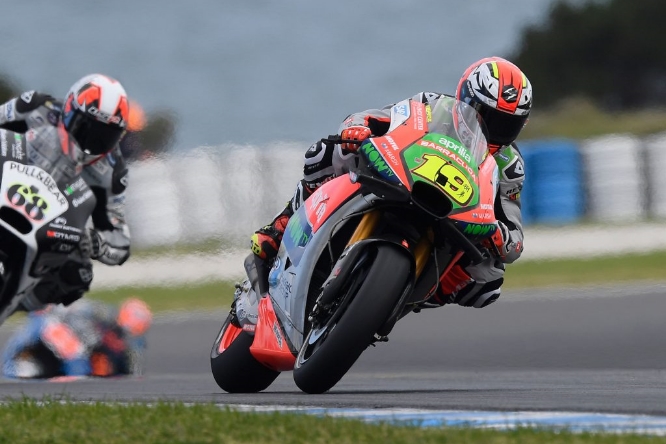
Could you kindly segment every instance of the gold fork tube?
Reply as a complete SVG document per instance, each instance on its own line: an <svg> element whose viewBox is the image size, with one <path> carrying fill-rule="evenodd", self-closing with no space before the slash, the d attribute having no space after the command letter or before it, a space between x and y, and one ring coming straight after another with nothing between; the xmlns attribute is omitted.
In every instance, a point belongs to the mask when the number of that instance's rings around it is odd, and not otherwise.
<svg viewBox="0 0 666 444"><path fill-rule="evenodd" d="M417 245L414 250L414 254L416 265L416 278L418 278L423 270L428 261L430 254L432 250L432 231L429 229L427 233L422 237Z"/></svg>
<svg viewBox="0 0 666 444"><path fill-rule="evenodd" d="M363 215L361 220L356 228L347 245L351 245L361 240L367 239L371 235L375 229L380 219L381 214L378 210L374 210Z"/></svg>

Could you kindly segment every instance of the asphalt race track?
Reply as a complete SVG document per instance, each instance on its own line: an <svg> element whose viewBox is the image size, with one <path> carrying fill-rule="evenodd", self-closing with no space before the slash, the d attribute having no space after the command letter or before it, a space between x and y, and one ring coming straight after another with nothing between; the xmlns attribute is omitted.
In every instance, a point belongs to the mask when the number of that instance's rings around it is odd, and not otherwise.
<svg viewBox="0 0 666 444"><path fill-rule="evenodd" d="M533 410L620 413L666 415L666 284L600 288L583 291L560 290L506 293L498 303L484 309L453 307L430 310L404 318L391 335L389 342L370 348L335 388L325 395L307 395L300 392L292 381L290 373L283 374L266 392L249 395L233 395L222 392L214 382L209 369L209 352L223 313L157 317L150 334L145 376L133 378L93 379L63 382L19 381L0 379L1 398L27 396L41 399L46 395L76 400L106 400L139 401L173 400L230 404L376 408L407 407L430 409ZM12 326L3 326L0 330L0 344L4 345Z"/></svg>

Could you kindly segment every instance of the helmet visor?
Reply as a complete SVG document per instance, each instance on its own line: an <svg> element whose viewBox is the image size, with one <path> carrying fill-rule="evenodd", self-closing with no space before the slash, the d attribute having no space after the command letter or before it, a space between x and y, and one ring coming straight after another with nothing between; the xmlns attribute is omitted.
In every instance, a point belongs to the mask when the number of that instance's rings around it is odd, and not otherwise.
<svg viewBox="0 0 666 444"><path fill-rule="evenodd" d="M76 110L71 113L72 115L65 118L66 127L71 136L76 140L82 150L88 154L97 155L102 155L112 150L119 141L124 131L121 127L106 124L88 116Z"/></svg>
<svg viewBox="0 0 666 444"><path fill-rule="evenodd" d="M475 108L483 120L486 126L488 134L488 143L503 146L509 145L514 142L527 122L528 116L526 115L522 116L514 115L494 109L478 102L472 102L473 107Z"/></svg>

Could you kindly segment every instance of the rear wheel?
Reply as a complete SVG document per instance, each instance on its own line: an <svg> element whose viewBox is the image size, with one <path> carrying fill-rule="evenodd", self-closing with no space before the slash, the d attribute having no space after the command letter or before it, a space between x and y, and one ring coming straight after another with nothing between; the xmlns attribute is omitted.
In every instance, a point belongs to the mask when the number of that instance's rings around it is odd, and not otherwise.
<svg viewBox="0 0 666 444"><path fill-rule="evenodd" d="M293 374L296 385L306 393L323 393L335 385L346 373L369 345L373 342L375 334L387 319L401 295L410 276L411 263L409 257L395 247L387 245L380 245L373 254L358 262L346 285L340 293L332 309L317 315L296 360Z"/></svg>
<svg viewBox="0 0 666 444"><path fill-rule="evenodd" d="M280 373L268 368L256 360L250 352L250 347L253 341L253 337L231 322L234 316L233 309L223 324L211 351L211 369L216 382L221 389L230 393L252 393L261 391L270 386Z"/></svg>

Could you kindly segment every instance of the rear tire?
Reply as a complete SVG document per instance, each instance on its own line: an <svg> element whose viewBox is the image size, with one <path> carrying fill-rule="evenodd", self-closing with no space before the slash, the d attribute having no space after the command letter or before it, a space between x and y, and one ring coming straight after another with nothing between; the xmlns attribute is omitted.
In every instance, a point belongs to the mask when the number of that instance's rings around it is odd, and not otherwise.
<svg viewBox="0 0 666 444"><path fill-rule="evenodd" d="M231 393L255 393L263 390L270 386L280 373L268 368L255 359L249 350L254 338L231 322L233 314L229 315L223 324L211 351L211 368L215 381L222 390Z"/></svg>
<svg viewBox="0 0 666 444"><path fill-rule="evenodd" d="M336 384L348 371L364 351L374 340L374 335L385 322L401 296L410 276L411 270L411 262L409 257L395 247L387 245L379 245L373 258L353 272L348 285L337 300L342 302L326 320L315 323L307 335L296 360L293 375L296 385L304 392L314 394L326 392Z"/></svg>

